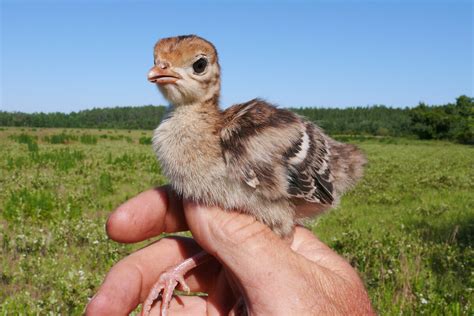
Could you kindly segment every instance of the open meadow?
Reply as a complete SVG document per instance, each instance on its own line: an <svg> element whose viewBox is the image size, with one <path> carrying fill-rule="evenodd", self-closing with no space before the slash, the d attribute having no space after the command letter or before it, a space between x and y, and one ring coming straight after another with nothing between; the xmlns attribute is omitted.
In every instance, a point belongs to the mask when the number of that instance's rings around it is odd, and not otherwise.
<svg viewBox="0 0 474 316"><path fill-rule="evenodd" d="M0 315L79 315L113 264L141 245L121 245L107 239L104 226L108 214L123 201L148 188L166 183L151 147L151 131L125 130L18 128L0 128ZM358 269L367 287L374 306L380 315L473 315L474 308L474 147L439 141L423 141L385 137L353 137L339 136L340 140L358 144L366 154L369 161L364 178L355 189L343 198L340 207L313 221L309 228Z"/></svg>

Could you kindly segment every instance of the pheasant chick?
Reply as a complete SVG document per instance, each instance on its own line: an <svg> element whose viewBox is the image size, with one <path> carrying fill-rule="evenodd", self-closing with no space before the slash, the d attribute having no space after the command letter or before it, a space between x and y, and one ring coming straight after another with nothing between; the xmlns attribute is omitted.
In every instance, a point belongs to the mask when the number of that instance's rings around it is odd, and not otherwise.
<svg viewBox="0 0 474 316"><path fill-rule="evenodd" d="M355 146L340 143L330 138L318 127L309 121L286 109L279 109L259 98L221 110L219 106L220 86L220 70L217 51L211 42L194 35L161 39L154 47L154 66L148 74L149 81L156 84L159 90L171 104L169 113L154 132L153 146L165 174L174 190L182 197L207 205L216 205L228 211L246 212L268 226L281 237L290 237L295 225L336 205L343 193L357 182L362 176L365 158ZM161 312L165 314L175 286L179 283L186 289L183 276L186 272L208 259L209 255L201 254L172 269L158 281L144 305L143 312L147 314L153 302L163 290Z"/></svg>

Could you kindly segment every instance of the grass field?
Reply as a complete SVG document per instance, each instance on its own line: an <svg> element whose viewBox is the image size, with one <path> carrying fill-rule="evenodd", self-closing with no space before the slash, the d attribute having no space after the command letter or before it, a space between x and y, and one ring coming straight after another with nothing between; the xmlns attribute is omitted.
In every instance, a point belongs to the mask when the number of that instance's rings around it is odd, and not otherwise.
<svg viewBox="0 0 474 316"><path fill-rule="evenodd" d="M106 239L104 224L108 213L121 202L143 190L165 182L150 146L151 131L62 129L0 128L0 254L0 315L48 314L79 315L111 266L138 246L117 244ZM369 161L365 177L355 190L344 197L341 206L314 221L311 226L314 233L347 259L358 269L368 289L374 306L381 315L417 314L436 315L472 315L474 311L474 248L474 148L445 142L427 142L389 138L344 138L360 146L367 154Z"/></svg>

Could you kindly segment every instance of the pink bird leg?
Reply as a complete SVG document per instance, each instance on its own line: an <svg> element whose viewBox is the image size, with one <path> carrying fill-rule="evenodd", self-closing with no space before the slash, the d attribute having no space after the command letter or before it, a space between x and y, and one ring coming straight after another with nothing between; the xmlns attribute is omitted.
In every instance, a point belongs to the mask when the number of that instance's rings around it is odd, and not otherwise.
<svg viewBox="0 0 474 316"><path fill-rule="evenodd" d="M183 289L185 291L189 293L190 289L184 279L185 274L196 267L212 259L211 255L204 251L202 251L197 254L187 259L176 266L169 269L161 275L150 291L149 294L143 304L142 312L142 316L148 316L150 312L153 302L159 297L160 293L162 298L161 309L161 315L166 316L170 302L173 296L173 292L179 283Z"/></svg>

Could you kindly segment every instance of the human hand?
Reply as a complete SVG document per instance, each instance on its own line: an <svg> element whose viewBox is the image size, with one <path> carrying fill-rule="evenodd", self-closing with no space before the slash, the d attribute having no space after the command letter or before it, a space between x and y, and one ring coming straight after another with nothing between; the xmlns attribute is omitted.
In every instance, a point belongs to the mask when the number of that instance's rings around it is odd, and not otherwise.
<svg viewBox="0 0 474 316"><path fill-rule="evenodd" d="M373 314L367 294L356 272L349 264L320 241L308 230L297 226L291 245L277 236L267 227L248 215L225 212L216 207L207 208L187 202L183 204L167 186L144 192L120 206L109 218L106 231L111 239L128 243L141 241L165 232L169 233L190 229L195 239L175 237L162 239L124 258L111 269L102 285L87 307L85 315L127 315L144 300L153 284L166 269L204 249L216 258L189 272L185 278L192 291L209 293L207 297L197 296L182 296L173 298L170 305L169 315L217 315L228 314L242 295L250 314L280 315L327 314L353 314L362 315ZM151 311L151 315L159 315L159 302Z"/></svg>

